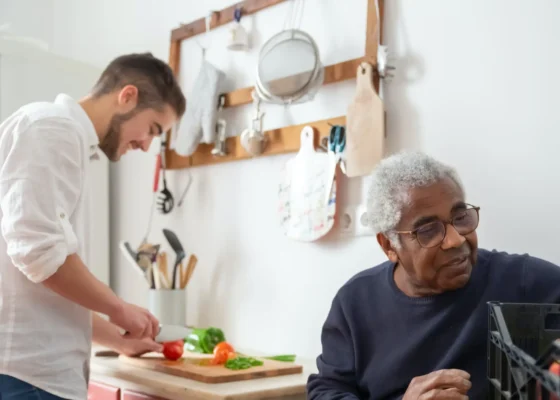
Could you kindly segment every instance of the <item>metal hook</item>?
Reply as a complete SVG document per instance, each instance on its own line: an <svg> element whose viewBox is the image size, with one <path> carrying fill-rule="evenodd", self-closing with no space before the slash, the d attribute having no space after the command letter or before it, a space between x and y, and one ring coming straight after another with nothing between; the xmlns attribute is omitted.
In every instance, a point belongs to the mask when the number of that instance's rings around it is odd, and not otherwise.
<svg viewBox="0 0 560 400"><path fill-rule="evenodd" d="M239 23L242 15L242 9L241 7L237 7L234 12L234 20L238 23Z"/></svg>
<svg viewBox="0 0 560 400"><path fill-rule="evenodd" d="M218 100L218 109L220 112L223 108L225 104L225 94L220 94Z"/></svg>

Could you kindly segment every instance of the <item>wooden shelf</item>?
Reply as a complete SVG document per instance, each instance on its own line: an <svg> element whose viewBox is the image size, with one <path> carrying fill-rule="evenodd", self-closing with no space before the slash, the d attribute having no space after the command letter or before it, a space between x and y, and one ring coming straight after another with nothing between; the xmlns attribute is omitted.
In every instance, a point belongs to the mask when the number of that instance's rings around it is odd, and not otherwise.
<svg viewBox="0 0 560 400"><path fill-rule="evenodd" d="M287 0L247 0L235 4L222 10L213 12L210 23L210 30L234 21L234 13L237 8L242 8L242 16L244 16L256 13L266 8L282 3ZM181 41L206 32L206 17L204 17L187 24L182 25L171 32L171 41Z"/></svg>
<svg viewBox="0 0 560 400"><path fill-rule="evenodd" d="M376 0L367 0L366 43L364 57L346 61L325 67L324 85L339 82L355 78L359 64L364 61L376 66L378 42L376 33L379 25L380 42L382 38L382 26L384 11L384 0L378 0L379 10L376 9ZM245 151L241 145L238 137L227 138L226 145L228 154L222 157L214 156L210 153L214 145L200 144L194 154L188 157L184 157L169 149L169 140L167 140L166 159L167 169L179 169L188 167L233 161L251 158ZM261 156L289 153L298 151L300 144L300 131L306 125L312 126L320 132L327 133L330 129L328 124L346 125L346 117L338 117L308 123L275 129L265 132L270 140L267 148ZM245 0L219 11L213 12L210 21L210 30L234 21L234 13L237 8L242 8L242 15L249 15L281 3L287 0ZM188 24L182 25L171 32L171 41L169 53L169 64L176 75L179 75L181 41L206 32L206 18L201 18ZM253 87L247 87L225 93L225 107L233 107L253 103L252 95ZM375 89L379 90L379 76L375 73L374 82Z"/></svg>
<svg viewBox="0 0 560 400"><path fill-rule="evenodd" d="M297 152L300 147L300 134L302 129L307 125L313 126L319 132L318 136L322 137L327 136L330 130L330 125L346 125L346 120L345 116L341 116L318 121L274 129L266 131L265 134L269 141L267 147L261 156L266 156L283 154ZM194 154L189 157L185 157L178 155L175 151L167 149L166 158L167 169L179 169L191 167L252 158L244 149L241 144L239 137L231 137L226 140L227 156L212 156L211 151L214 146L210 144L200 144ZM318 146L320 138L317 138L316 147Z"/></svg>
<svg viewBox="0 0 560 400"><path fill-rule="evenodd" d="M331 65L325 67L325 73L323 85L339 82L355 78L357 69L361 62L364 61L364 58L358 58ZM254 87L245 87L228 93L224 93L225 99L225 103L224 107L232 107L253 103L252 94ZM294 77L289 77L284 79L291 79Z"/></svg>

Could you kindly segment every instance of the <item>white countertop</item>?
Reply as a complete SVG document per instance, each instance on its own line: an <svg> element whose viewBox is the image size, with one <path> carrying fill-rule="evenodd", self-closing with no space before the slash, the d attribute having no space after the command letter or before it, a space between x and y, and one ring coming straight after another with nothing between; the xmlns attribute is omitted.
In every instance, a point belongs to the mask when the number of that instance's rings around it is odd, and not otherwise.
<svg viewBox="0 0 560 400"><path fill-rule="evenodd" d="M309 374L317 371L314 360L307 360L297 359L296 363L303 366L303 373L299 374L265 378L236 382L213 384L208 384L128 365L119 361L117 357L98 357L93 354L103 348L95 347L92 352L90 381L99 382L125 389L162 397L169 400L198 399L234 400L239 399L306 399L306 385Z"/></svg>

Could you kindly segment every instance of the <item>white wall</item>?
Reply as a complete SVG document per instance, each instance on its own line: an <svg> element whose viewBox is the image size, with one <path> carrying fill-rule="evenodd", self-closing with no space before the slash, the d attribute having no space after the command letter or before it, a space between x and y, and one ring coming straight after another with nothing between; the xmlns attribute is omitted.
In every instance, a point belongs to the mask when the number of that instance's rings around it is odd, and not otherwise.
<svg viewBox="0 0 560 400"><path fill-rule="evenodd" d="M554 19L560 11L560 3L550 0L527 1L386 0L385 41L397 55L397 77L386 89L389 149L420 148L457 167L467 186L469 201L481 206L480 246L529 253L560 263L556 234L560 221L554 206L560 189L557 177L560 163L556 155L560 142L557 132L560 59L557 42L560 30ZM162 241L161 227L169 227L178 233L187 251L196 253L200 261L188 294L188 323L196 325L215 325L223 327L233 344L273 352L292 352L313 358L320 350L320 330L334 293L352 274L385 260L373 237L305 244L285 239L279 229L275 209L279 168L290 156L279 156L210 166L170 173L171 190L178 197L190 172L194 180L185 205L168 216L157 216L151 240ZM102 66L114 56L130 51L149 50L167 59L169 31L181 22L188 22L205 14L209 6L220 10L230 1L185 2L167 0L159 7L156 2L106 1L79 3L68 0L53 0L54 20L52 35L54 49ZM317 40L325 65L362 55L365 41L365 0L353 0L341 8L338 1L307 0L302 25ZM151 198L153 156L130 153L113 171L112 242L124 239L137 244L144 235ZM267 108L265 129L343 114L353 92L352 82L323 87L315 102L283 110L277 107ZM223 49L228 27L212 32L213 47L208 54L209 60L227 72L229 89L251 85L254 55L230 54ZM146 287L116 251L112 256L113 280L117 292L130 301L146 305ZM257 30L256 45L281 29L287 9L283 4L243 20L247 27ZM182 62L187 94L198 69L199 55L192 40L184 42ZM228 124L243 128L250 108L245 106L227 111ZM362 203L364 187L359 180L351 182L345 203Z"/></svg>
<svg viewBox="0 0 560 400"><path fill-rule="evenodd" d="M101 72L100 68L46 51L42 45L36 46L37 42L42 40L43 36L27 37L27 33L21 31L21 25L15 24L10 31L11 35L4 36L0 34L0 120L6 118L20 107L30 102L39 101L53 101L59 93L65 93L75 98L83 95L95 82ZM92 273L104 283L109 283L110 273L109 262L110 258L109 221L109 163L106 157L102 157L91 165L91 210L94 216L90 230L89 243L87 247L95 250L88 252L87 262ZM44 27L50 26L45 22Z"/></svg>
<svg viewBox="0 0 560 400"><path fill-rule="evenodd" d="M9 23L12 34L29 36L42 40L48 43L52 43L53 37L53 0L0 0L0 26Z"/></svg>

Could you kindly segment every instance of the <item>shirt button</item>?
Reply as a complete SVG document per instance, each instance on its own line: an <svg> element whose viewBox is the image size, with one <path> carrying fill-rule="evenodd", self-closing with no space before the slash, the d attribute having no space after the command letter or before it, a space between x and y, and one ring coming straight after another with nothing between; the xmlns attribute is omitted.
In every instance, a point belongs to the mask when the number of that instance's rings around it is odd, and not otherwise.
<svg viewBox="0 0 560 400"><path fill-rule="evenodd" d="M64 213L60 213L60 218L63 219L65 218L65 214Z"/></svg>

